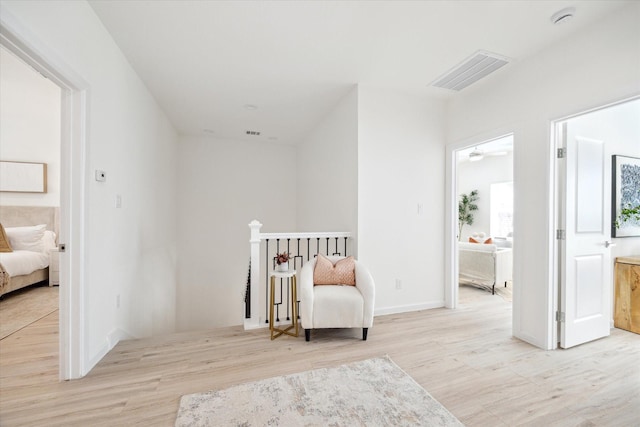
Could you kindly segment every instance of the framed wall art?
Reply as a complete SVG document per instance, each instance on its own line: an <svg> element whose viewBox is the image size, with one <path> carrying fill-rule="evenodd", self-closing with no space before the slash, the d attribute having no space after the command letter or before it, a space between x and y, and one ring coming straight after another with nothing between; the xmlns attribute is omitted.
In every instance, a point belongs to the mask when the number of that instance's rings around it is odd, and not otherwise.
<svg viewBox="0 0 640 427"><path fill-rule="evenodd" d="M41 163L22 162L6 161L0 161L0 191L5 192L16 192L43 193L47 193L47 163Z"/></svg>
<svg viewBox="0 0 640 427"><path fill-rule="evenodd" d="M625 237L640 236L640 158L629 157L618 155L613 155L612 161L612 237Z"/></svg>

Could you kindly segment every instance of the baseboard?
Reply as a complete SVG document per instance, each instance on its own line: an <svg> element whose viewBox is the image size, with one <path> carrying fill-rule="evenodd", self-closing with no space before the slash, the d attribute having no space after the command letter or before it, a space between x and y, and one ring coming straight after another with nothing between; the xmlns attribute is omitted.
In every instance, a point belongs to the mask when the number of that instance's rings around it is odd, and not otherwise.
<svg viewBox="0 0 640 427"><path fill-rule="evenodd" d="M439 301L433 301L424 303L389 307L378 308L374 310L374 316L386 315L417 311L437 308L441 308L445 306L445 300L441 300ZM269 324L263 321L252 319L244 319L244 329L247 330L265 328L269 327ZM275 324L277 326L281 324L287 324L291 321L282 321Z"/></svg>
<svg viewBox="0 0 640 427"><path fill-rule="evenodd" d="M107 340L109 347L110 351L119 341L127 339L132 339L136 337L121 329L117 328L108 333Z"/></svg>
<svg viewBox="0 0 640 427"><path fill-rule="evenodd" d="M445 307L445 300L440 301L434 301L417 304L404 305L400 306L385 307L381 307L374 310L374 316L377 316L410 312L431 309Z"/></svg>
<svg viewBox="0 0 640 427"><path fill-rule="evenodd" d="M251 318L247 319L244 319L244 330L260 329L261 328L268 326L269 325L265 323L261 323L259 318L255 319L256 318Z"/></svg>
<svg viewBox="0 0 640 427"><path fill-rule="evenodd" d="M252 319L245 319L244 324L244 330L251 330L256 329L269 328L269 323L265 322L264 319L256 321ZM291 324L291 320L283 319L275 322L274 326L278 327L283 326L287 326Z"/></svg>
<svg viewBox="0 0 640 427"><path fill-rule="evenodd" d="M120 340L129 339L135 338L123 330L116 328L109 333L106 338L104 345L100 349L89 361L86 366L85 372L81 375L84 376L90 372L95 366L109 351L115 347Z"/></svg>

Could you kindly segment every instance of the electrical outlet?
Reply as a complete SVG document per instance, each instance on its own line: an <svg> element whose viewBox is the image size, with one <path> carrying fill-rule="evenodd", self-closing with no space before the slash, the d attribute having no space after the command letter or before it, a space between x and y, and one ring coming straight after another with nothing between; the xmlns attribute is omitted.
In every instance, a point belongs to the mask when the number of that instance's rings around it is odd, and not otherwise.
<svg viewBox="0 0 640 427"><path fill-rule="evenodd" d="M396 279L395 282L395 286L397 290L401 290L402 288L402 281L400 279Z"/></svg>
<svg viewBox="0 0 640 427"><path fill-rule="evenodd" d="M122 206L122 199L121 195L117 194L116 196L115 203L115 207L117 208L121 208Z"/></svg>

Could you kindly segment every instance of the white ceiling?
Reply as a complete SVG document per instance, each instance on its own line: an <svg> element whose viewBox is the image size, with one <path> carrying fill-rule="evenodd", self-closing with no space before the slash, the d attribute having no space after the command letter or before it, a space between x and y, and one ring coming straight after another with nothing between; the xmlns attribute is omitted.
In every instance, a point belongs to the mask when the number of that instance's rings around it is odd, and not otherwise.
<svg viewBox="0 0 640 427"><path fill-rule="evenodd" d="M513 135L508 135L480 144L457 151L457 160L463 162L469 160L469 154L474 151L480 152L485 156L500 156L505 155L513 151Z"/></svg>
<svg viewBox="0 0 640 427"><path fill-rule="evenodd" d="M442 97L455 96L455 92L429 87L432 81L481 48L520 61L630 2L609 0L545 1L215 1L89 0L92 7L180 133L186 135L213 135L225 138L272 141L295 145L356 84L393 88L418 94ZM568 5L577 8L576 18L563 25L552 25L549 16ZM508 65L465 90L487 83L511 71ZM246 130L261 131L261 136L246 136ZM258 106L254 111L243 107L248 104Z"/></svg>

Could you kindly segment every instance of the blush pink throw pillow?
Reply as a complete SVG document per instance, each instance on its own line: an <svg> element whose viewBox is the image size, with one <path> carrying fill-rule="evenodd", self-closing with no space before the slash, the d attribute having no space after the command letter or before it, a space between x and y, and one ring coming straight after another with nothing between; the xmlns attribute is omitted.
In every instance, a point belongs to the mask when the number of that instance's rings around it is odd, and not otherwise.
<svg viewBox="0 0 640 427"><path fill-rule="evenodd" d="M321 254L318 254L313 274L314 285L355 285L355 261L352 256L339 260L334 265L328 258Z"/></svg>

